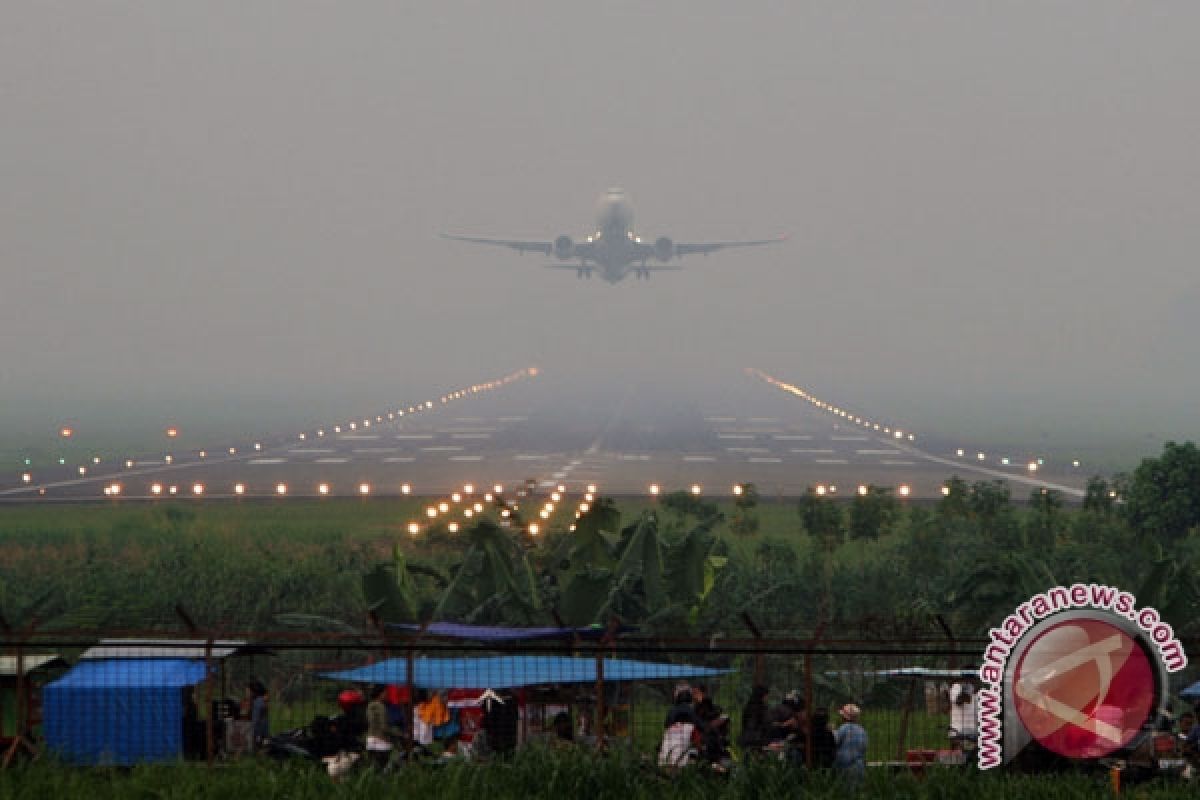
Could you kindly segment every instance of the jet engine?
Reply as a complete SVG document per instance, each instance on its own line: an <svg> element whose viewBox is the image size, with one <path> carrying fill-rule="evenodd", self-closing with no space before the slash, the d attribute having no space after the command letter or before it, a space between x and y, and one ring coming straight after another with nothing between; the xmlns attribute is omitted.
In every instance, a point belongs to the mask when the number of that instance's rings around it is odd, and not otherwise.
<svg viewBox="0 0 1200 800"><path fill-rule="evenodd" d="M555 256L561 260L568 260L574 256L574 245L572 239L566 235L560 235L554 241L553 246Z"/></svg>
<svg viewBox="0 0 1200 800"><path fill-rule="evenodd" d="M654 246L655 256L659 261L664 262L671 260L675 253L674 245L671 239L667 237L659 237L655 242Z"/></svg>

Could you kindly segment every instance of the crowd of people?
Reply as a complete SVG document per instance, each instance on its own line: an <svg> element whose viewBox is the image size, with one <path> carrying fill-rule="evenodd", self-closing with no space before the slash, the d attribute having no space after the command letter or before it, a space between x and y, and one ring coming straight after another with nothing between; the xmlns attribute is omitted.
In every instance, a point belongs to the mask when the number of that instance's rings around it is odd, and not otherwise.
<svg viewBox="0 0 1200 800"><path fill-rule="evenodd" d="M856 704L844 704L837 712L841 721L836 729L831 727L828 709L814 708L810 714L800 692L788 692L774 707L768 704L769 690L764 686L755 686L743 710L737 745L744 757L777 757L792 765L836 769L854 783L861 782L865 771L868 736L860 721L861 711ZM706 687L681 684L675 688L673 703L666 716L658 758L659 765L666 768L677 768L700 761L719 771L728 770L732 764L729 716L713 703Z"/></svg>

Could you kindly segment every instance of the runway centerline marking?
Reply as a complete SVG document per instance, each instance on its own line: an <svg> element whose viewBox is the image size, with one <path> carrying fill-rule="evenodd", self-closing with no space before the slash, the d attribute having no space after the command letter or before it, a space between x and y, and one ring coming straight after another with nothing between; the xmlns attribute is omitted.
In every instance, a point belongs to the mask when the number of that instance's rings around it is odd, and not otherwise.
<svg viewBox="0 0 1200 800"><path fill-rule="evenodd" d="M374 454L398 452L400 448L392 447L379 447L375 448L360 448L351 450L355 454Z"/></svg>
<svg viewBox="0 0 1200 800"><path fill-rule="evenodd" d="M793 448L789 452L800 454L831 454L835 452L833 449Z"/></svg>
<svg viewBox="0 0 1200 800"><path fill-rule="evenodd" d="M813 461L818 464L848 464L848 461L845 459L820 459L818 458Z"/></svg>
<svg viewBox="0 0 1200 800"><path fill-rule="evenodd" d="M466 448L462 446L452 445L446 445L444 446L429 446L420 448L424 452L447 452L462 451Z"/></svg>
<svg viewBox="0 0 1200 800"><path fill-rule="evenodd" d="M684 462L716 462L716 457L711 455L685 455L681 457Z"/></svg>
<svg viewBox="0 0 1200 800"><path fill-rule="evenodd" d="M483 456L479 455L458 455L456 456L452 456L448 459L453 462L478 462L483 460Z"/></svg>
<svg viewBox="0 0 1200 800"><path fill-rule="evenodd" d="M858 449L854 451L858 455L899 455L901 451L893 449Z"/></svg>
<svg viewBox="0 0 1200 800"><path fill-rule="evenodd" d="M287 463L287 458L255 458L247 461L246 463L250 465L270 465Z"/></svg>
<svg viewBox="0 0 1200 800"><path fill-rule="evenodd" d="M750 457L748 460L749 463L781 463L782 459L778 457Z"/></svg>
<svg viewBox="0 0 1200 800"><path fill-rule="evenodd" d="M407 457L389 457L382 459L382 463L411 463L415 461L414 457L409 456Z"/></svg>
<svg viewBox="0 0 1200 800"><path fill-rule="evenodd" d="M378 440L381 436L377 434L339 434L338 437L341 440Z"/></svg>
<svg viewBox="0 0 1200 800"><path fill-rule="evenodd" d="M433 434L397 434L394 438L398 440L431 440L435 438Z"/></svg>
<svg viewBox="0 0 1200 800"><path fill-rule="evenodd" d="M296 448L288 450L288 454L324 454L337 452L333 449L327 448Z"/></svg>
<svg viewBox="0 0 1200 800"><path fill-rule="evenodd" d="M314 460L313 463L320 464L335 464L348 463L350 458L340 457L328 457L326 458L319 458Z"/></svg>

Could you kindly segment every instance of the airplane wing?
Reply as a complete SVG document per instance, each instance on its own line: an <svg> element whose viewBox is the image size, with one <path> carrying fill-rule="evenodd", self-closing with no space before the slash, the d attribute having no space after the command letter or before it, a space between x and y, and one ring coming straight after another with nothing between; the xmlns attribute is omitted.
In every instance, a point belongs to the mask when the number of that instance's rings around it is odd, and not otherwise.
<svg viewBox="0 0 1200 800"><path fill-rule="evenodd" d="M516 250L521 253L530 252L537 252L549 255L553 254L554 249L553 242L541 241L495 239L442 234L443 238L459 241L490 245L503 246Z"/></svg>
<svg viewBox="0 0 1200 800"><path fill-rule="evenodd" d="M729 248L757 246L773 244L784 241L789 237L784 236L773 239L742 241L724 241L700 243L674 243L674 255L681 256L698 253L705 255L715 251Z"/></svg>

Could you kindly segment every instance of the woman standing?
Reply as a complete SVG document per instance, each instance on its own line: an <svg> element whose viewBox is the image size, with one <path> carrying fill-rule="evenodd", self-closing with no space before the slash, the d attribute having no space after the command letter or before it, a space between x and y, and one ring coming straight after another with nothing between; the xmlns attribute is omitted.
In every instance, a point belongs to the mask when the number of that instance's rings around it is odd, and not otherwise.
<svg viewBox="0 0 1200 800"><path fill-rule="evenodd" d="M837 749L834 765L839 772L845 775L852 788L861 787L865 774L865 766L868 741L867 733L859 721L861 711L857 705L845 704L838 712L843 721L834 733Z"/></svg>

